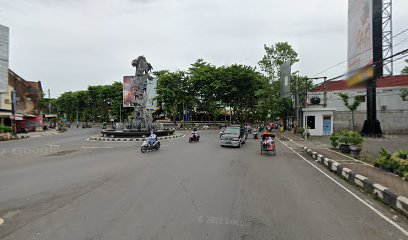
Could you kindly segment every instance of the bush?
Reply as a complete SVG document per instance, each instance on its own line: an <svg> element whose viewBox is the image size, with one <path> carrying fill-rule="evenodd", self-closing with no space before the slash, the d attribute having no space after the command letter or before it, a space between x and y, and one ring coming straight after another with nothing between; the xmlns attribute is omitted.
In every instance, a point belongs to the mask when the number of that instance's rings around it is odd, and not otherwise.
<svg viewBox="0 0 408 240"><path fill-rule="evenodd" d="M380 152L380 158L378 159L374 162L374 166L384 169L384 170L392 172L399 175L399 176L403 176L408 179L408 151L404 150L400 150L395 152L391 154L386 150L383 147Z"/></svg>
<svg viewBox="0 0 408 240"><path fill-rule="evenodd" d="M304 134L302 133L306 130L302 127L300 127L297 129L297 133Z"/></svg>
<svg viewBox="0 0 408 240"><path fill-rule="evenodd" d="M330 135L331 144L334 148L338 148L337 147L339 144L338 140L339 138L338 133L332 133L331 137Z"/></svg>
<svg viewBox="0 0 408 240"><path fill-rule="evenodd" d="M350 131L348 134L349 134L349 138L348 139L351 145L361 145L363 143L363 139L361 135L357 132Z"/></svg>
<svg viewBox="0 0 408 240"><path fill-rule="evenodd" d="M0 126L0 133L3 133L12 132L12 128L7 126Z"/></svg>
<svg viewBox="0 0 408 240"><path fill-rule="evenodd" d="M338 133L339 137L338 141L340 142L338 143L342 143L346 145L349 145L350 139L350 132L352 132L347 130L343 130Z"/></svg>

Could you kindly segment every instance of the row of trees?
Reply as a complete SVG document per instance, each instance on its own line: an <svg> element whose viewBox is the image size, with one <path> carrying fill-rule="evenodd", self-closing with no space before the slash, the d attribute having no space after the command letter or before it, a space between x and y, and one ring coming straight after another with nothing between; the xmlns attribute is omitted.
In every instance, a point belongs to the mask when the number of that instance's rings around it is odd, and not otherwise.
<svg viewBox="0 0 408 240"><path fill-rule="evenodd" d="M157 79L157 98L159 109L155 116L164 116L175 121L185 119L187 113L192 120L214 121L231 115L232 120L241 122L248 121L262 121L268 119L283 118L294 115L292 98L280 99L279 68L282 63L289 60L292 64L299 61L297 52L286 42L281 42L270 46L264 46L265 54L256 67L239 64L234 64L227 66L216 66L202 59L197 60L188 69L173 71L165 70L154 72ZM117 122L120 118L125 119L132 116L133 108L121 108L122 100L122 83L116 82L111 85L95 86L89 86L87 90L63 93L59 98L52 100L53 112L57 111L61 116L66 115L68 120L75 121L78 117L78 121L108 121L113 117ZM292 78L291 87L294 97L298 92L300 102L304 104L306 89L312 86L310 81L294 72ZM47 104L43 104L47 110Z"/></svg>
<svg viewBox="0 0 408 240"><path fill-rule="evenodd" d="M234 119L240 122L253 121L263 121L269 118L274 119L280 117L284 119L288 116L294 116L293 99L281 99L279 78L280 70L280 65L289 60L292 64L298 62L298 54L286 41L270 46L264 46L265 54L259 63L260 71L255 67L238 64L227 66L215 66L200 58L186 70L168 71L169 70L159 71L154 73L158 79L157 92L159 105L162 111L173 119L184 119L187 112L196 120L217 120L221 115L225 115L228 110ZM294 72L292 77L291 88L294 96L299 93L299 102L304 103L306 89L311 88L312 82ZM199 114L201 118L194 117Z"/></svg>
<svg viewBox="0 0 408 240"><path fill-rule="evenodd" d="M90 86L86 90L71 92L65 92L56 99L51 100L52 113L57 112L61 118L64 114L69 121L73 122L77 120L82 121L108 122L112 118L119 122L120 117L127 117L132 111L132 109L126 108L121 108L122 102L122 83L116 82L110 85ZM44 112L48 112L47 107L48 103L43 103Z"/></svg>

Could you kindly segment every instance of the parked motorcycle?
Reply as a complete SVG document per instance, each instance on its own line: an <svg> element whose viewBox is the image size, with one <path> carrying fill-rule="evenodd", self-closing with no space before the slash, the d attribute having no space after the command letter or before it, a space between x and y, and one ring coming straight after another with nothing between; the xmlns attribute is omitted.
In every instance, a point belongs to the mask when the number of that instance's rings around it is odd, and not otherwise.
<svg viewBox="0 0 408 240"><path fill-rule="evenodd" d="M141 147L141 152L144 153L148 151L149 150L159 150L160 148L160 142L157 140L152 144L151 145L148 138L146 138L143 143Z"/></svg>
<svg viewBox="0 0 408 240"><path fill-rule="evenodd" d="M189 143L196 142L198 142L200 138L199 134L197 133L191 133L191 135L189 139Z"/></svg>

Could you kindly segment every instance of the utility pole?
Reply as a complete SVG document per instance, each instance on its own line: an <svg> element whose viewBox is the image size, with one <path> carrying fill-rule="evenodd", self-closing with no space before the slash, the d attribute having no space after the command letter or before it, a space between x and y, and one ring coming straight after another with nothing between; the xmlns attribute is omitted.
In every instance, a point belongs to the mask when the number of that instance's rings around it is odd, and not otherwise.
<svg viewBox="0 0 408 240"><path fill-rule="evenodd" d="M324 77L324 84L323 82L324 86L323 84L324 90L324 100L323 107L327 107L327 80L326 82L327 78L328 77Z"/></svg>
<svg viewBox="0 0 408 240"><path fill-rule="evenodd" d="M382 24L382 9L383 5L381 0L373 0L373 9L372 18L373 25L372 29L373 33L373 62L375 63L373 67L374 77L370 78L367 83L367 118L363 126L362 133L367 136L382 136L382 132L381 128L380 123L377 119L376 98L376 80L383 76L383 39L382 31L383 33Z"/></svg>
<svg viewBox="0 0 408 240"><path fill-rule="evenodd" d="M327 80L326 82L327 77L315 77L313 78L307 78L306 81L306 118L304 123L305 133L305 138L307 141L308 127L307 122L308 104L309 99L308 96L308 84L307 80L313 80L324 79L324 104L326 104L327 86Z"/></svg>
<svg viewBox="0 0 408 240"><path fill-rule="evenodd" d="M122 107L122 103L120 103L120 123L122 123L122 114L121 109Z"/></svg>
<svg viewBox="0 0 408 240"><path fill-rule="evenodd" d="M48 89L48 113L51 114L51 100L50 89Z"/></svg>
<svg viewBox="0 0 408 240"><path fill-rule="evenodd" d="M79 127L79 123L78 112L78 107L77 105L76 114L76 121L77 129Z"/></svg>
<svg viewBox="0 0 408 240"><path fill-rule="evenodd" d="M14 88L12 92L12 114L13 118L12 120L13 136L15 137L17 136L16 119L16 97L17 99L16 94L16 88L14 85Z"/></svg>

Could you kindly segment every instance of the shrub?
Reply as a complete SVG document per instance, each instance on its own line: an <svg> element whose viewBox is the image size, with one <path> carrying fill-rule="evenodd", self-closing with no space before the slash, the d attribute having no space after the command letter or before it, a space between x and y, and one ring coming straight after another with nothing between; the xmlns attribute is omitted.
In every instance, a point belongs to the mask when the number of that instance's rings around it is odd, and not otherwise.
<svg viewBox="0 0 408 240"><path fill-rule="evenodd" d="M331 137L330 135L331 144L335 149L339 144L338 140L339 138L338 133L332 133Z"/></svg>
<svg viewBox="0 0 408 240"><path fill-rule="evenodd" d="M12 128L7 126L0 126L0 133L3 133L12 132Z"/></svg>
<svg viewBox="0 0 408 240"><path fill-rule="evenodd" d="M408 151L404 150L399 150L391 154L386 150L383 147L380 152L380 158L378 159L374 162L374 166L382 168L386 170L405 177L406 178L408 178Z"/></svg>
<svg viewBox="0 0 408 240"><path fill-rule="evenodd" d="M298 133L302 134L305 130L303 127L299 127L297 130L297 134Z"/></svg>
<svg viewBox="0 0 408 240"><path fill-rule="evenodd" d="M351 131L349 133L349 139L348 139L351 145L361 145L363 143L363 139L361 135L357 132Z"/></svg>
<svg viewBox="0 0 408 240"><path fill-rule="evenodd" d="M350 141L350 132L352 131L344 130L339 132L338 133L339 137L338 142L348 145Z"/></svg>

